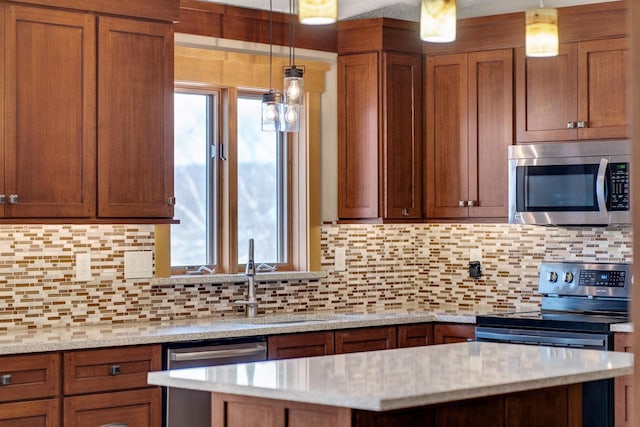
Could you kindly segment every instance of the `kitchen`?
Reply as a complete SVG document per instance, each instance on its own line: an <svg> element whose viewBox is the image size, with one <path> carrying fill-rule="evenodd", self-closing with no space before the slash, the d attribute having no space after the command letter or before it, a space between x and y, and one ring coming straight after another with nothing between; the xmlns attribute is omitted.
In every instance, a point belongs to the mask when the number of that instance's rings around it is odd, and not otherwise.
<svg viewBox="0 0 640 427"><path fill-rule="evenodd" d="M460 224L367 225L325 224L321 229L320 243L321 264L328 277L277 281L277 287L259 286L260 305L267 312L279 312L283 300L287 300L287 311L317 310L330 307L339 312L394 309L415 311L430 310L464 311L525 308L537 305L538 301L533 284L541 259L572 259L578 256L597 261L631 261L631 227L587 228L575 229L464 223ZM133 280L122 277L124 251L154 251L157 235L154 225L46 225L34 226L20 225L3 225L3 240L7 287L0 294L11 309L0 314L0 324L9 330L15 327L48 327L73 323L122 322L155 319L162 320L235 314L239 311L231 302L244 297L245 289L233 285L220 286L212 293L210 285L199 284L197 278L190 278L190 284L176 286L161 280ZM98 255L91 258L99 266L92 281L84 283L73 282L75 247ZM483 278L477 282L467 277L467 266L470 250L482 247ZM345 272L333 272L334 249L346 246ZM323 221L334 221L338 214L323 214ZM513 277L514 266L518 268L518 277ZM323 201L321 209L332 209Z"/></svg>

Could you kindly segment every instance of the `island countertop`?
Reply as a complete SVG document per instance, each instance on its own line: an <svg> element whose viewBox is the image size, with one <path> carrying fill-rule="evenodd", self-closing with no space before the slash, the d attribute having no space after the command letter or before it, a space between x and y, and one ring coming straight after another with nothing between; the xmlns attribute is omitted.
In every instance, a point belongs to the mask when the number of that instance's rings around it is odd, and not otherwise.
<svg viewBox="0 0 640 427"><path fill-rule="evenodd" d="M356 353L201 368L194 368L148 373L148 383L157 385L307 403L375 411L385 411L572 384L632 374L633 354L591 350L478 342L453 344Z"/></svg>

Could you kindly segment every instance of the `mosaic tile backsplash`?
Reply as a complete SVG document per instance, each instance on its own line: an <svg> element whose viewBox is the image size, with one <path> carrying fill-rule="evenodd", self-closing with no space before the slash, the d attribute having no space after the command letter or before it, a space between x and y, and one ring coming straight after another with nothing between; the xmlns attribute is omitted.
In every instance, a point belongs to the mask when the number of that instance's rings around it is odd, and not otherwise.
<svg viewBox="0 0 640 427"><path fill-rule="evenodd" d="M331 310L346 312L370 312L390 310L479 311L536 307L540 301L535 292L537 271L541 260L579 260L632 262L632 227L586 228L553 228L496 224L410 224L406 225L325 225L322 230L322 267L329 276L321 281L258 282L259 313ZM131 250L154 250L154 225L0 225L0 330L62 326L80 323L104 323L240 315L242 309L232 303L247 293L245 284L224 284L169 285L147 280L129 280L124 278L124 252ZM87 282L75 282L75 254L91 252L93 280ZM468 277L467 267L471 250L482 250L483 275L478 281ZM346 248L346 271L334 271L335 247Z"/></svg>

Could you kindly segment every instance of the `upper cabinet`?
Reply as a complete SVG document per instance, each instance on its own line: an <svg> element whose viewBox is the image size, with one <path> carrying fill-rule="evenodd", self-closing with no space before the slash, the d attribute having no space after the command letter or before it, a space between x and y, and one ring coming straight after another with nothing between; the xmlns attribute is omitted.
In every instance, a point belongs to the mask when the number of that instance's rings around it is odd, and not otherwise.
<svg viewBox="0 0 640 427"><path fill-rule="evenodd" d="M550 58L526 58L522 47L516 51L516 122L518 142L551 141L589 139L624 138L629 135L627 125L626 98L629 86L628 81L629 52L628 39L623 38L561 44L559 56Z"/></svg>
<svg viewBox="0 0 640 427"><path fill-rule="evenodd" d="M395 37L406 32L410 38L416 34L401 28L388 27L398 23L383 19L365 20L359 32L352 22L342 23L339 41L341 51L338 58L338 173L339 177L338 200L338 212L340 219L375 220L395 220L420 219L422 215L421 129L420 125L421 109L421 55L410 50L418 51L417 42L402 45ZM393 39L385 37L386 32L393 33Z"/></svg>
<svg viewBox="0 0 640 427"><path fill-rule="evenodd" d="M0 107L0 131L4 127L0 141L0 217L10 219L83 221L100 220L170 220L173 215L173 24L140 19L140 15L152 14L151 19L164 19L179 10L177 1L162 0L156 12L142 6L150 0L133 0L125 5L75 1L65 3L58 10L56 1L47 2L50 7L0 2L0 11L4 16L0 25L0 57L4 58L0 72L0 93L4 94ZM101 16L100 12L126 16L121 18Z"/></svg>
<svg viewBox="0 0 640 427"><path fill-rule="evenodd" d="M491 51L433 56L426 59L425 72L425 128L426 142L425 165L425 183L426 217L431 218L507 217L507 147L512 144L513 137L512 128L512 79L513 61L511 48Z"/></svg>

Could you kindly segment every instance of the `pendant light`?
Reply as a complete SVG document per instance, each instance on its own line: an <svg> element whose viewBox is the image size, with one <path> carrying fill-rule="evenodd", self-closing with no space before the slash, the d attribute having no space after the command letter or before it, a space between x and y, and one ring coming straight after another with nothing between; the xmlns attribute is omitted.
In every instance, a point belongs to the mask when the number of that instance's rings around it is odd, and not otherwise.
<svg viewBox="0 0 640 427"><path fill-rule="evenodd" d="M456 0L421 0L421 7L420 36L422 41L440 43L456 41L456 23L457 19L456 6Z"/></svg>
<svg viewBox="0 0 640 427"><path fill-rule="evenodd" d="M558 16L557 9L553 8L545 8L542 0L540 0L540 8L526 11L526 56L531 57L549 57L558 55Z"/></svg>
<svg viewBox="0 0 640 427"><path fill-rule="evenodd" d="M295 62L295 23L293 18L294 14L294 0L289 0L289 36L290 40L289 49L289 53L290 65L284 69L284 88L280 119L280 130L284 132L298 132L300 127L300 109L303 103L304 95L304 81L303 76L304 72L303 68L296 67Z"/></svg>
<svg viewBox="0 0 640 427"><path fill-rule="evenodd" d="M269 91L262 95L262 116L261 127L262 131L276 131L279 129L280 121L279 113L280 95L273 89L272 82L273 43L273 9L272 0L270 0L269 29L269 45L270 49L269 54Z"/></svg>
<svg viewBox="0 0 640 427"><path fill-rule="evenodd" d="M337 21L337 0L299 0L299 21L303 24L316 25L320 25L334 23Z"/></svg>

